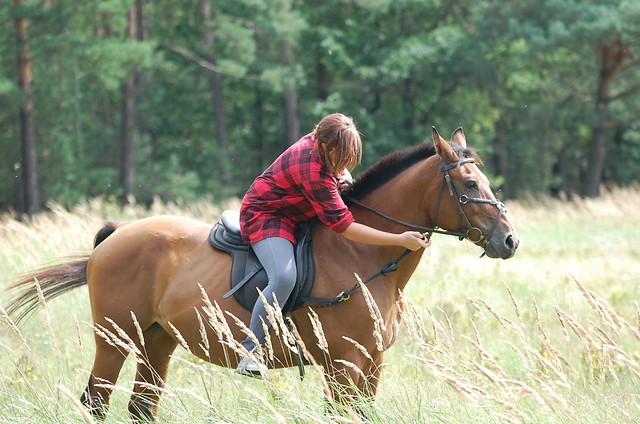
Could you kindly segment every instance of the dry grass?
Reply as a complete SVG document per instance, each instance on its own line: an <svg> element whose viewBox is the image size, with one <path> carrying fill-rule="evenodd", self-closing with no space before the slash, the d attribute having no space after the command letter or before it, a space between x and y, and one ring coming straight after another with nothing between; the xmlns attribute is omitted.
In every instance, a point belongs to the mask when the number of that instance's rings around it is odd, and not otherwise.
<svg viewBox="0 0 640 424"><path fill-rule="evenodd" d="M523 245L515 258L505 262L478 258L480 252L472 245L437 236L402 299L404 329L397 343L388 351L379 396L375 406L362 405L377 423L443 422L506 423L611 423L640 421L640 309L638 305L640 268L636 211L640 206L640 189L618 189L598 199L567 202L550 199L536 199L508 204L509 212L521 235ZM127 334L113 322L108 328L91 326L86 291L81 290L51 303L21 329L0 309L4 326L0 345L0 423L92 422L75 399L85 385L93 354L92 331L129 354L132 362L144 363L145 349L139 324L135 334ZM236 321L203 293L207 307L197 312L202 339L198 346L190 346L182 339L182 350L177 351L162 395L159 422L360 422L356 415L325 416L323 396L329 385L315 370L303 383L297 379L295 370L273 372L262 384L237 377L231 371L206 364L189 352L208 349L207 328L223 340L229 355L246 354L230 334L229 323ZM124 209L95 200L70 212L58 207L27 222L19 222L8 216L0 217L0 248L7 253L0 261L2 275L12 275L67 255L90 249L94 233L105 221L168 213L214 222L221 211L205 203L190 206L154 204L149 212L136 206ZM130 364L114 388L113 404L106 422L123 422L133 374ZM269 319L287 347L304 349L277 309L269 312ZM379 349L383 349L385 324L372 297L365 297L376 329ZM321 322L311 315L318 346L326 352L328 348ZM370 354L356 340L347 340L365 355Z"/></svg>

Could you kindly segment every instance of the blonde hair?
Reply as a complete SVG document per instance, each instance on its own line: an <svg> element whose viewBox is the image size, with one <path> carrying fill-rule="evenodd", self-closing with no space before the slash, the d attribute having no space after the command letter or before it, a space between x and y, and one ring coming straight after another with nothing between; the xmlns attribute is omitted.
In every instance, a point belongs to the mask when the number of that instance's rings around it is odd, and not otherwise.
<svg viewBox="0 0 640 424"><path fill-rule="evenodd" d="M326 116L317 124L314 130L314 137L317 143L317 150L322 159L329 170L333 175L337 176L345 169L351 171L360 163L362 154L362 144L360 135L352 118L339 113L335 113Z"/></svg>

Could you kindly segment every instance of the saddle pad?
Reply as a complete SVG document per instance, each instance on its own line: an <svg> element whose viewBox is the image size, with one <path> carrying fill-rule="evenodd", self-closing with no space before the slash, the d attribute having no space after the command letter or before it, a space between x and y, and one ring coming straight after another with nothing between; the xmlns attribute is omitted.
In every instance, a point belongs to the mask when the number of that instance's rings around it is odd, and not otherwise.
<svg viewBox="0 0 640 424"><path fill-rule="evenodd" d="M210 232L209 241L212 247L228 253L232 256L232 266L230 276L230 292L226 293L225 298L231 295L246 309L251 311L259 296L258 290L263 291L268 281L267 275L250 245L241 243L237 235L228 231L222 223L218 222ZM297 298L306 297L311 293L315 278L315 265L312 248L312 235L313 221L299 227L295 249L295 256L297 272L296 286L283 308L283 312L295 310L298 305Z"/></svg>

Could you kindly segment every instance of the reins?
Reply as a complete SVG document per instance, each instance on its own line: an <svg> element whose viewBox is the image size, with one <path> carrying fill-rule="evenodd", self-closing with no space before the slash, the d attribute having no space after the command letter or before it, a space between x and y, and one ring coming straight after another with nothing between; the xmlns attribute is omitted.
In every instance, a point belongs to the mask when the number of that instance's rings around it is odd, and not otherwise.
<svg viewBox="0 0 640 424"><path fill-rule="evenodd" d="M434 222L437 222L443 190L446 182L450 196L455 197L461 223L463 220L467 226L467 231L453 231L423 226L397 219L366 205L350 196L345 196L346 200L390 221L421 231L426 239L430 239L433 233L456 236L461 240L465 238L484 247L489 243L489 239L497 227L500 219L506 209L503 203L498 200L470 197L460 193L451 178L449 171L468 163L475 163L475 158L465 158L451 164L447 164L441 159L441 169L443 173L443 177L440 187L436 205ZM359 281L350 289L341 292L333 298L303 297L299 299L299 305L296 309L303 308L302 303L313 302L323 302L319 305L307 306L316 309L325 308L350 299L352 293L361 287L380 277L388 274L397 270L399 262L413 251L406 249L398 258L388 263L378 272L363 282ZM470 203L495 205L499 210L498 214L486 236L479 228L472 225L464 210L464 205ZM477 234L477 237L471 236Z"/></svg>
<svg viewBox="0 0 640 424"><path fill-rule="evenodd" d="M456 236L463 238L467 236L466 232L461 232L445 230L423 226L416 224L411 223L392 217L382 212L370 207L359 201L347 195L346 199L350 202L363 208L377 215L395 223L401 224L407 227L419 230L425 233L433 233Z"/></svg>

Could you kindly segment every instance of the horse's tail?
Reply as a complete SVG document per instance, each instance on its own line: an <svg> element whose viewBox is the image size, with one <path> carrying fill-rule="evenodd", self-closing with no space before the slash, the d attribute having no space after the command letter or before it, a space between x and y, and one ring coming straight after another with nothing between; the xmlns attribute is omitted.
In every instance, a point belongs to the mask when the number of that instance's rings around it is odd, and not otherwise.
<svg viewBox="0 0 640 424"><path fill-rule="evenodd" d="M43 301L48 301L67 292L87 284L87 266L89 254L71 258L65 263L39 268L26 273L19 277L7 289L11 296L6 312L13 320L17 324L29 316L38 306ZM118 228L127 223L117 223L109 222L99 230L94 239L94 249L108 237Z"/></svg>
<svg viewBox="0 0 640 424"><path fill-rule="evenodd" d="M129 223L127 222L107 222L96 234L94 240L94 248L96 247L108 237L117 229Z"/></svg>

